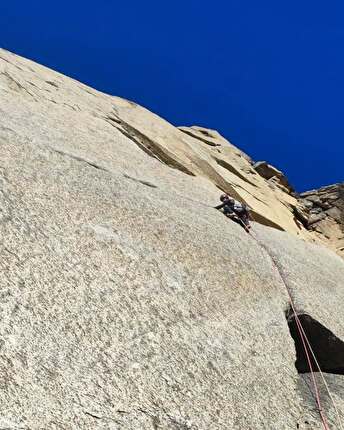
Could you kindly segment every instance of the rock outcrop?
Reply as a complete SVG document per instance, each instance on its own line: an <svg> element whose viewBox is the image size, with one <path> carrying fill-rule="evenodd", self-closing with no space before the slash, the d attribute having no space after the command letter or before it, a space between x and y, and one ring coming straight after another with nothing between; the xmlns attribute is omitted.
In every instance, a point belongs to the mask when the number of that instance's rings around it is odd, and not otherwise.
<svg viewBox="0 0 344 430"><path fill-rule="evenodd" d="M306 222L309 229L312 230L322 238L326 239L329 246L333 248L338 254L344 257L344 183L323 187L317 190L313 190L300 194L300 201L303 206L303 213L306 218Z"/></svg>
<svg viewBox="0 0 344 430"><path fill-rule="evenodd" d="M277 184L259 176L248 157L215 132L197 127L178 129L140 106L121 98L105 95L78 82L8 52L0 50L0 249L1 259L0 390L1 428L50 429L201 430L322 429L315 403L311 380L297 342L290 307L289 291L317 351L330 347L337 360L323 359L325 376L341 418L344 413L344 377L341 371L344 329L340 306L344 299L344 260L316 242L320 241L294 214L301 203ZM251 205L255 219L252 236L213 209L221 189ZM318 373L323 408L331 428L338 428L336 412Z"/></svg>
<svg viewBox="0 0 344 430"><path fill-rule="evenodd" d="M288 193L292 193L294 190L292 186L290 185L288 180L284 174L279 170L275 167L269 164L265 161L257 161L253 166L258 173L263 177L269 181L275 183L281 187L285 191Z"/></svg>

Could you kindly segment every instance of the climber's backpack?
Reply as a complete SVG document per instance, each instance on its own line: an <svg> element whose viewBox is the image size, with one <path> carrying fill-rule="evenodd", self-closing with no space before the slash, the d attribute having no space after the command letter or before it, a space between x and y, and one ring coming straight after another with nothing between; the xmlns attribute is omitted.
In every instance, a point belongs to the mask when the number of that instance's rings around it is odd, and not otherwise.
<svg viewBox="0 0 344 430"><path fill-rule="evenodd" d="M234 210L236 213L240 213L247 212L249 209L247 205L243 203L238 202L236 201L234 205Z"/></svg>

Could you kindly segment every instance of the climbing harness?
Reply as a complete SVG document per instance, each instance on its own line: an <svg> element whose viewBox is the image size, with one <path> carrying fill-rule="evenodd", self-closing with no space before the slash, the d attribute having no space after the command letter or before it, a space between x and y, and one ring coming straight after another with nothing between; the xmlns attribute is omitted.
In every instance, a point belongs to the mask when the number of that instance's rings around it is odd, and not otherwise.
<svg viewBox="0 0 344 430"><path fill-rule="evenodd" d="M334 400L319 364L309 340L307 336L297 313L294 301L283 272L281 271L275 258L265 244L260 241L255 234L251 231L251 235L258 244L268 255L279 275L288 293L290 305L292 309L301 341L304 349L313 383L318 411L323 424L324 430L330 430L325 413L322 408L320 393L311 360L309 352L312 355L323 381L330 398L334 407L341 430L343 430L343 428L339 413Z"/></svg>
<svg viewBox="0 0 344 430"><path fill-rule="evenodd" d="M231 216L229 216L227 215L228 218L235 222L239 224L244 228L246 232L249 232L249 230L242 219L237 215Z"/></svg>

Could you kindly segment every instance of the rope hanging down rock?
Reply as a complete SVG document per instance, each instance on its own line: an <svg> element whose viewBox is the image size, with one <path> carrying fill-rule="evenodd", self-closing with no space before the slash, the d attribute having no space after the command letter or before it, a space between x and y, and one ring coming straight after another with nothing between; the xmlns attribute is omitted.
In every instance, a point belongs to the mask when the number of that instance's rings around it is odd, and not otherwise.
<svg viewBox="0 0 344 430"><path fill-rule="evenodd" d="M324 413L321 402L320 394L311 360L310 355L311 354L315 362L326 388L335 410L340 428L343 429L339 413L329 388L314 352L300 320L298 316L293 298L290 289L283 273L279 267L275 258L267 247L259 240L255 234L251 231L251 235L260 247L265 251L279 275L288 293L290 305L292 309L296 323L298 331L305 353L312 378L318 411L323 424L324 430L330 430L325 413Z"/></svg>
<svg viewBox="0 0 344 430"><path fill-rule="evenodd" d="M286 279L275 258L265 244L261 242L251 229L249 233L251 236L268 256L280 277L282 282L286 289L289 297L289 302L293 312L299 334L305 353L312 378L316 400L318 411L323 424L324 430L330 430L325 413L324 413L321 402L320 393L315 376L315 374L310 357L310 353L313 358L324 385L333 405L336 414L340 429L343 430L343 426L338 409L336 405L320 366L312 347L299 318L296 309L292 295Z"/></svg>

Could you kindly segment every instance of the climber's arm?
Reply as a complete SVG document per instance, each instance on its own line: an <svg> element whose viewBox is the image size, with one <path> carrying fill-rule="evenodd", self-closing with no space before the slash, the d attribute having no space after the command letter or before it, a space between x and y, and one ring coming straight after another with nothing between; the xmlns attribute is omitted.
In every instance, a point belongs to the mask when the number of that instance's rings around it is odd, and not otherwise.
<svg viewBox="0 0 344 430"><path fill-rule="evenodd" d="M227 203L221 203L220 205L213 207L218 210L223 208L226 204Z"/></svg>

